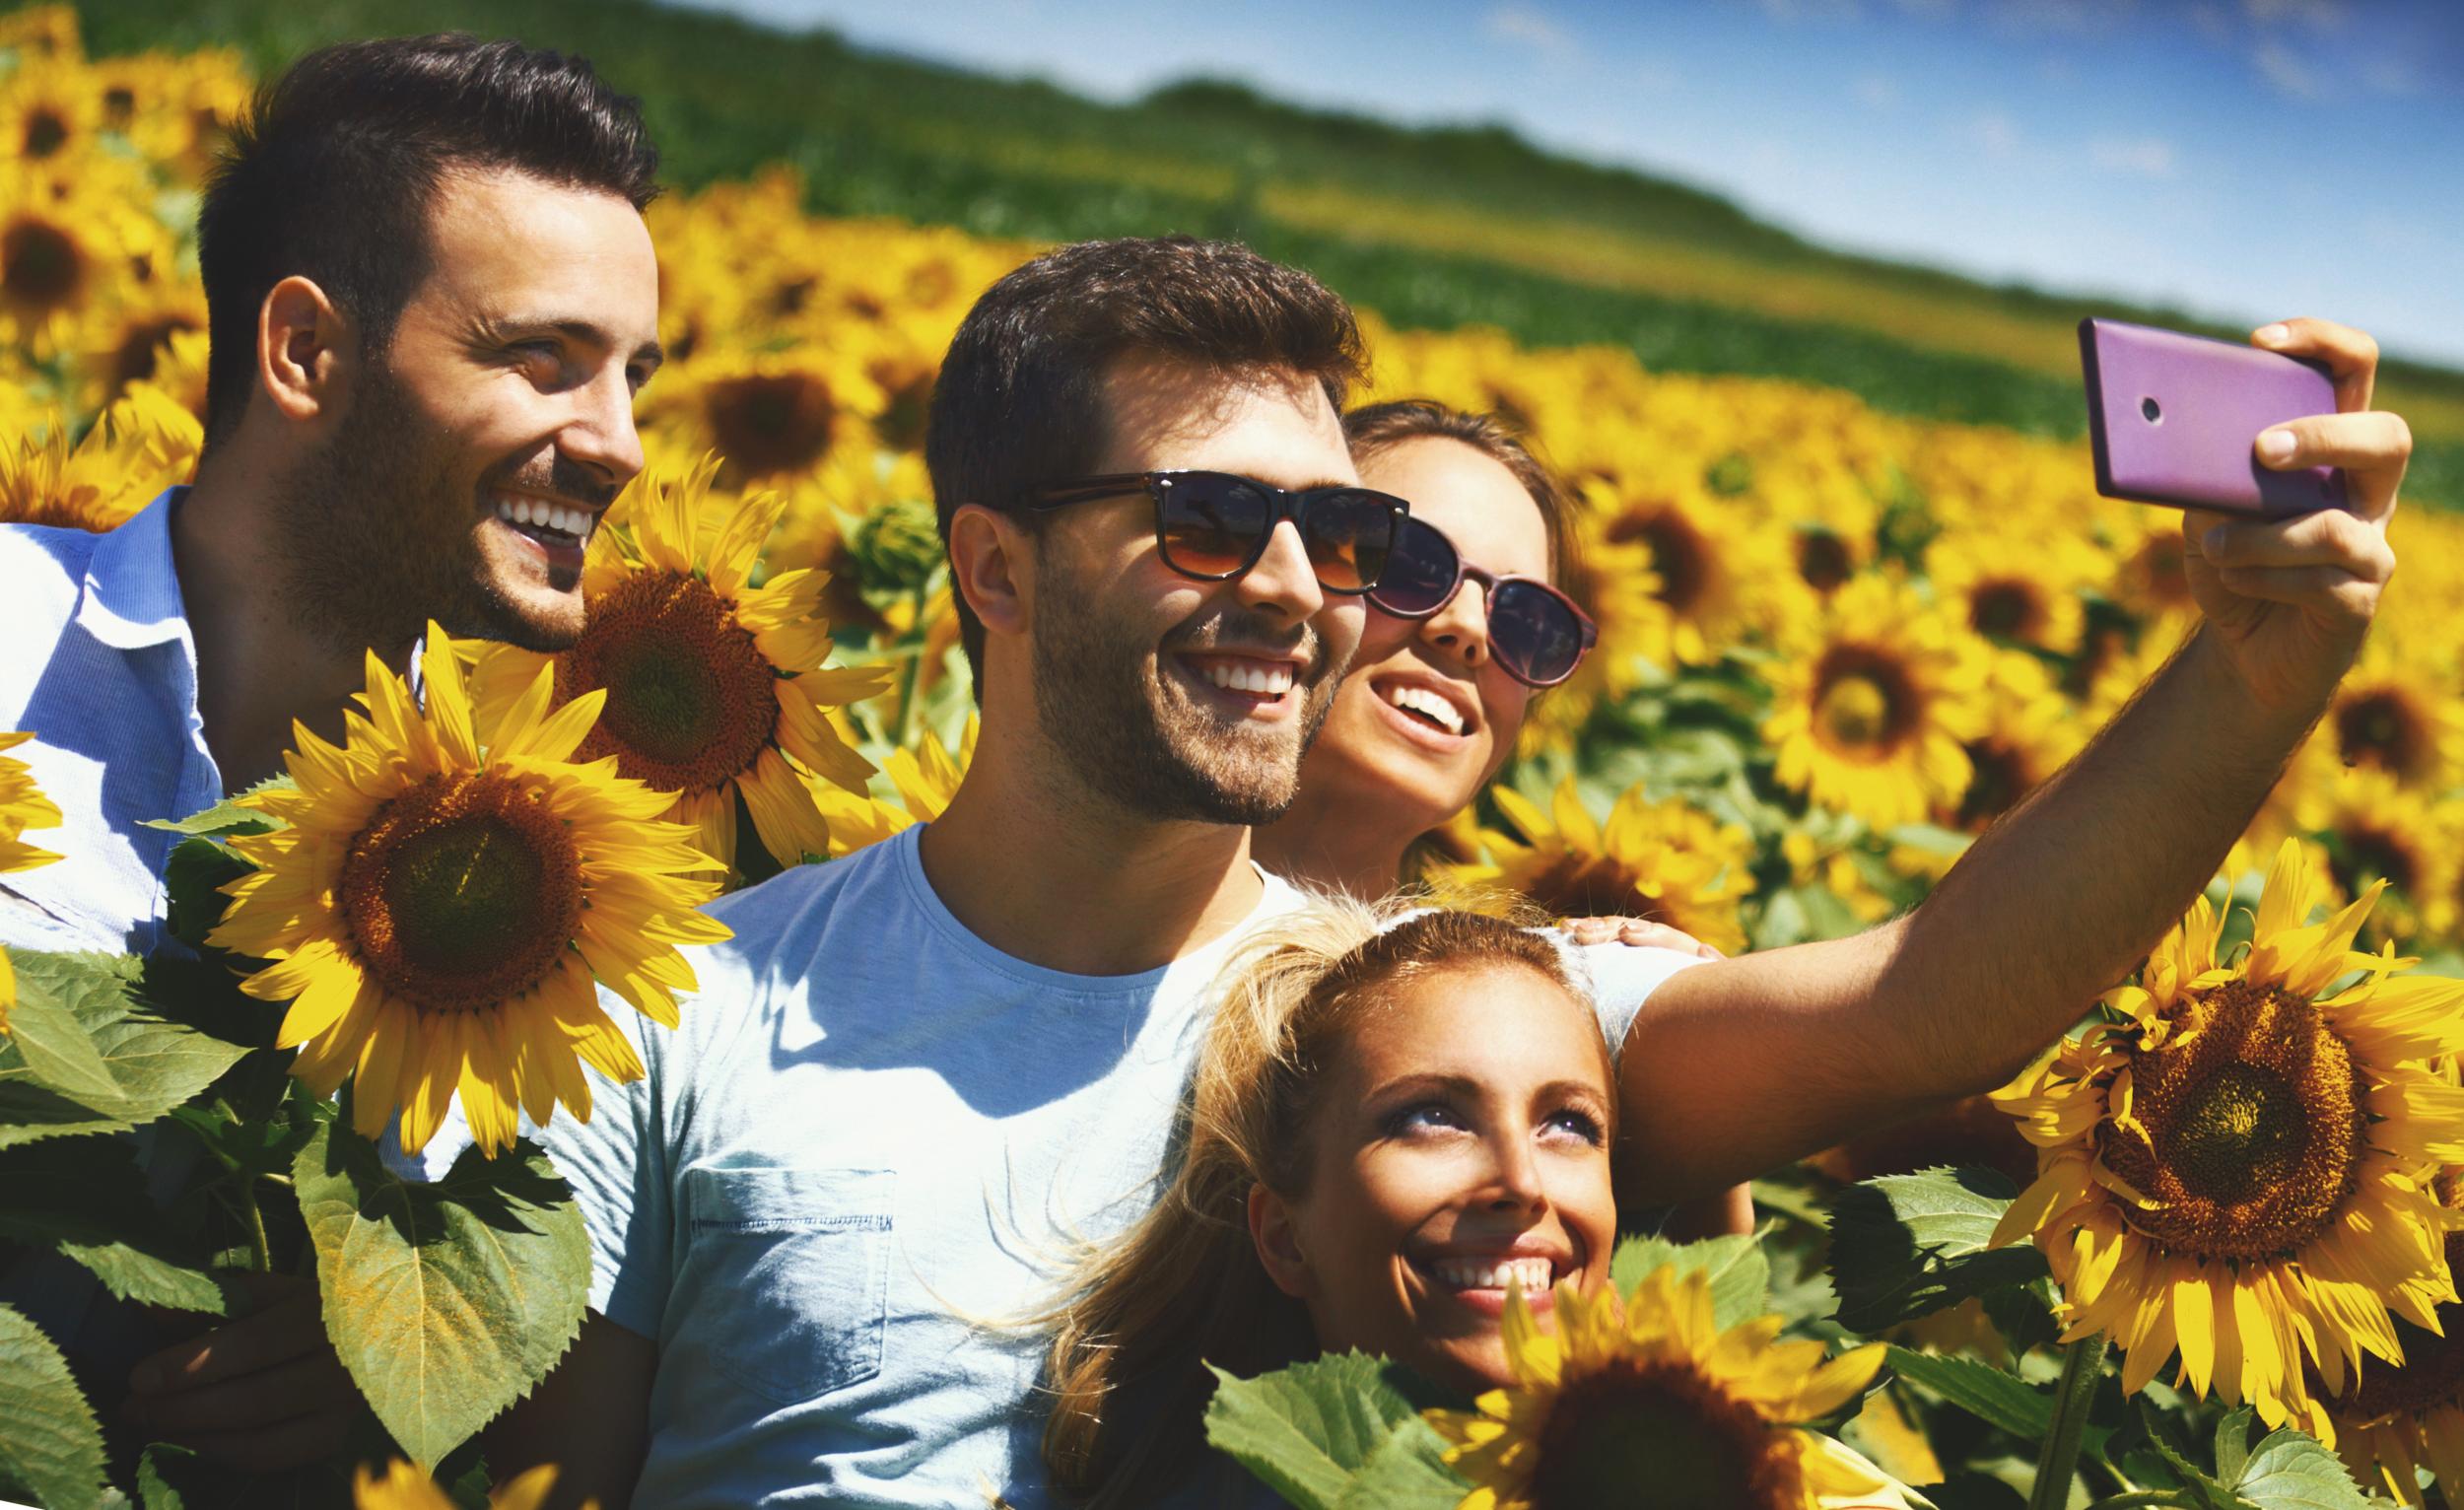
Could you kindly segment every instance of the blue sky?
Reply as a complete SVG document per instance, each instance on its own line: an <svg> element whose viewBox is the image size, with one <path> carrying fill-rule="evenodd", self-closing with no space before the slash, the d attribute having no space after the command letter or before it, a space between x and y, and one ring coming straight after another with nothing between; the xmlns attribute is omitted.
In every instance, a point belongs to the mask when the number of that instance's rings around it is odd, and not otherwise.
<svg viewBox="0 0 2464 1510"><path fill-rule="evenodd" d="M785 26L825 25L860 42L1122 99L1194 72L1238 78L1277 96L1414 121L1503 120L1546 145L1677 176L1726 193L1763 217L1827 242L2042 286L2160 300L2229 320L2316 312L2369 328L2389 351L2464 367L2464 3L2452 0L1751 0L1692 4L1569 0L1266 0L1245 5L1078 0L697 0Z"/></svg>

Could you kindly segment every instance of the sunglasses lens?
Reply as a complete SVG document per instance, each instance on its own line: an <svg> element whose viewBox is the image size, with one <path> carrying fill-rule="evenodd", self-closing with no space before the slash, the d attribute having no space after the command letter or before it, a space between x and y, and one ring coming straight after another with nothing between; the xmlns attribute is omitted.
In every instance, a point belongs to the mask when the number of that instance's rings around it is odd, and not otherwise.
<svg viewBox="0 0 2464 1510"><path fill-rule="evenodd" d="M1238 479L1221 475L1202 474L1174 479L1160 488L1160 535L1164 559L1175 569L1189 575L1212 579L1230 578L1245 567L1272 522L1272 509L1264 493Z"/></svg>
<svg viewBox="0 0 2464 1510"><path fill-rule="evenodd" d="M1407 516L1403 522L1369 601L1382 610L1403 617L1420 617L1434 612L1445 604L1458 583L1459 561L1451 542L1436 527Z"/></svg>
<svg viewBox="0 0 2464 1510"><path fill-rule="evenodd" d="M1580 619L1565 598L1536 583L1518 581L1500 583L1491 604L1489 631L1492 652L1509 671L1532 685L1546 686L1564 680L1578 666L1585 650Z"/></svg>
<svg viewBox="0 0 2464 1510"><path fill-rule="evenodd" d="M1320 584L1335 591L1358 592L1378 583L1390 566L1396 536L1396 512L1392 499L1366 491L1341 490L1312 495L1300 518L1303 542Z"/></svg>

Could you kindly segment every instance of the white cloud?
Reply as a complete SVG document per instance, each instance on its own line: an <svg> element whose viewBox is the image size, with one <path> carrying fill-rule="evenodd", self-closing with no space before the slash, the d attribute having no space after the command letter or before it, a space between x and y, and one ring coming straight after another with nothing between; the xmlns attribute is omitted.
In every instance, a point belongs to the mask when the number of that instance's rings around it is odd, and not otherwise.
<svg viewBox="0 0 2464 1510"><path fill-rule="evenodd" d="M1874 108L1886 110L1896 108L1901 103L1901 92L1895 81L1882 75L1869 74L1858 77L1852 85L1852 95L1860 103Z"/></svg>
<svg viewBox="0 0 2464 1510"><path fill-rule="evenodd" d="M2178 170L2177 154L2172 144L2161 139L2151 138L2099 138L2090 143L2090 157L2095 166L2108 172L2164 179L2174 178Z"/></svg>
<svg viewBox="0 0 2464 1510"><path fill-rule="evenodd" d="M2261 76L2280 93L2297 100L2314 101L2323 98L2324 90L2309 68L2293 49L2273 39L2262 41L2253 52L2253 62Z"/></svg>
<svg viewBox="0 0 2464 1510"><path fill-rule="evenodd" d="M1575 47L1572 36L1559 22L1541 11L1525 5L1509 3L1493 8L1484 19L1485 30L1493 36L1546 53L1562 55L1571 53Z"/></svg>

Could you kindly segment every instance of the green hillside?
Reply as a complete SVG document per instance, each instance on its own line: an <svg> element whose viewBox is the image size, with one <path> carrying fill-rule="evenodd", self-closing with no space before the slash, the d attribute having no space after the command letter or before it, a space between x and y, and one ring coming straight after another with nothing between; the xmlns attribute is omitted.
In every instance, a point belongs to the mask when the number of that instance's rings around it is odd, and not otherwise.
<svg viewBox="0 0 2464 1510"><path fill-rule="evenodd" d="M2205 329L2179 313L1979 283L1940 271L1833 252L1756 220L1720 196L1650 175L1549 155L1500 127L1412 128L1278 103L1239 85L1195 80L1114 106L1036 82L999 79L856 48L826 33L784 34L720 15L625 0L114 0L81 5L91 48L99 52L237 43L262 68L334 37L460 28L583 52L643 102L674 180L689 186L784 161L804 172L814 209L950 224L983 234L1056 240L1170 230L1240 237L1407 326L1494 323L1528 342L1619 342L1656 369L1782 377L1848 388L1887 411L2076 436L2084 427L2072 327L2088 311ZM2381 400L2411 417L2420 443L2411 493L2464 503L2464 373L2390 363Z"/></svg>

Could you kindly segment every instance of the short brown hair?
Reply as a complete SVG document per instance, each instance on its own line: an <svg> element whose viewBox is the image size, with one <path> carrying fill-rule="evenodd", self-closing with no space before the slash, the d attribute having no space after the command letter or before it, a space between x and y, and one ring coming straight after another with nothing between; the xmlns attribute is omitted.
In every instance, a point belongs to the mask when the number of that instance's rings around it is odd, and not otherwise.
<svg viewBox="0 0 2464 1510"><path fill-rule="evenodd" d="M1407 441L1428 438L1452 440L1475 449L1503 465L1529 493L1543 521L1551 580L1561 584L1575 572L1575 544L1570 506L1565 492L1517 428L1498 414L1461 411L1427 398L1385 401L1353 410L1343 417L1346 439L1356 461Z"/></svg>
<svg viewBox="0 0 2464 1510"><path fill-rule="evenodd" d="M1114 361L1130 354L1153 354L1230 372L1272 368L1318 380L1337 412L1366 365L1363 341L1349 306L1308 273L1275 263L1238 243L1172 237L1080 242L1038 256L1000 279L970 309L944 358L933 392L924 451L945 551L953 515L965 503L1006 509L1031 488L1091 472L1111 437L1101 382ZM961 594L955 594L961 642L981 692L984 629Z"/></svg>

